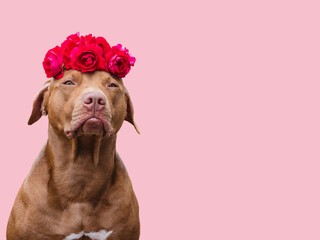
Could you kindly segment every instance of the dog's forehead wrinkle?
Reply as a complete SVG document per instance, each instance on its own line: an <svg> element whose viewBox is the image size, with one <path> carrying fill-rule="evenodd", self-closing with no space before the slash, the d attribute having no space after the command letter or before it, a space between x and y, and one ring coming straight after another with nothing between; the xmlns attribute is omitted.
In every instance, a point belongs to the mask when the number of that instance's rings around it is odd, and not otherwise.
<svg viewBox="0 0 320 240"><path fill-rule="evenodd" d="M88 93L93 93L98 92L102 94L106 97L105 93L101 90L102 89L92 87L88 87L84 89L82 93L83 96Z"/></svg>
<svg viewBox="0 0 320 240"><path fill-rule="evenodd" d="M70 79L81 78L81 74L82 75L79 71L67 71L64 77L67 79L70 78Z"/></svg>

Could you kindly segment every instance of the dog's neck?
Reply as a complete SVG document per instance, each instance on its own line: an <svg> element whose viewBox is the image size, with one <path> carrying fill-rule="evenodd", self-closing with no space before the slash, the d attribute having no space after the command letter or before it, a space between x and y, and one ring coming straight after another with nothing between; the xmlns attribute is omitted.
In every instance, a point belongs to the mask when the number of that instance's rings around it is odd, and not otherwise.
<svg viewBox="0 0 320 240"><path fill-rule="evenodd" d="M101 188L106 188L111 181L113 176L115 163L116 151L116 134L107 138L102 138L95 135L82 135L69 140L65 135L54 128L49 123L48 136L48 141L46 149L47 154L49 157L49 166L51 166L51 170L52 183L57 193L71 199L75 198L88 200L91 198L96 198ZM74 191L64 192L63 188L68 189L74 189ZM80 182L83 186L80 188L78 187Z"/></svg>
<svg viewBox="0 0 320 240"><path fill-rule="evenodd" d="M108 138L102 138L101 136L93 135L83 135L75 137L71 139L67 138L65 135L54 128L49 124L48 135L48 144L53 158L57 160L57 164L63 164L71 162L78 162L84 161L88 164L93 164L96 166L103 164L109 164L109 160L113 159L115 155L116 134Z"/></svg>

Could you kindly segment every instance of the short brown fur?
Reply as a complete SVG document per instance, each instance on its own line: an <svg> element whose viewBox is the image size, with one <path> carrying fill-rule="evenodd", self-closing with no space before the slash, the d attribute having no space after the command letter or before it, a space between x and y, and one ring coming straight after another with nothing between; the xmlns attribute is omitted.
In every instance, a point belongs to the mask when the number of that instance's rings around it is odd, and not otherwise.
<svg viewBox="0 0 320 240"><path fill-rule="evenodd" d="M48 141L40 153L19 191L12 210L7 227L7 240L62 240L71 233L88 232L97 232L101 230L113 231L107 240L138 240L140 234L139 211L138 203L125 167L116 150L116 143L117 133L124 120L131 122L138 131L133 118L133 107L129 96L121 80L103 71L96 71L92 73L83 73L73 70L67 70L61 80L52 79L45 84L35 100L29 124L33 124L43 115L48 114L49 123L48 132ZM83 113L81 105L82 94L89 89L100 92L105 95L108 102L108 111L101 113L101 118L107 119L108 128L104 134L86 134L79 128L72 138L66 136L66 129L72 129L73 114L77 105ZM76 84L69 87L63 83L69 79ZM113 82L119 87L111 88L106 87Z"/></svg>

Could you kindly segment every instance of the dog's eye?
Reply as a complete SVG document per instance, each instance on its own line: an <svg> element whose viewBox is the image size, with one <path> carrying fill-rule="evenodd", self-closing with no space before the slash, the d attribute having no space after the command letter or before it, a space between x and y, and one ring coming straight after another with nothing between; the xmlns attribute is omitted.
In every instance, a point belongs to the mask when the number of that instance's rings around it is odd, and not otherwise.
<svg viewBox="0 0 320 240"><path fill-rule="evenodd" d="M65 82L62 84L69 85L73 85L75 84L71 81L69 80Z"/></svg>
<svg viewBox="0 0 320 240"><path fill-rule="evenodd" d="M114 83L112 83L107 86L109 87L117 87L119 86Z"/></svg>

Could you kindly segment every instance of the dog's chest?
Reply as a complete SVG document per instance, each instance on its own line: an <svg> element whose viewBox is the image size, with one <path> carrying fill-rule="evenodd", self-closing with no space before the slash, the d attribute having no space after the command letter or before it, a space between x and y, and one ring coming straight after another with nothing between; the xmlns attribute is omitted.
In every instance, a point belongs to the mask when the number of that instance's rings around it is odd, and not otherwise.
<svg viewBox="0 0 320 240"><path fill-rule="evenodd" d="M108 236L113 232L109 229L104 229L103 224L99 220L99 212L96 212L91 204L83 203L74 203L69 206L64 212L63 221L69 229L74 229L72 233L65 233L66 237L62 240L107 240ZM98 225L101 227L99 231L93 231L93 229L97 229ZM72 221L69 220L72 219Z"/></svg>
<svg viewBox="0 0 320 240"><path fill-rule="evenodd" d="M78 202L86 201L86 199L91 199L96 198L99 193L101 193L106 182L105 178L106 172L105 174L104 168L96 168L89 164L84 164L81 162L76 162L62 170L54 176L55 180L55 187L59 193L61 195L69 199L73 199Z"/></svg>
<svg viewBox="0 0 320 240"><path fill-rule="evenodd" d="M90 203L74 203L70 205L63 211L61 222L62 222L68 226L72 225L71 226L76 229L79 229L79 232L85 229L80 229L81 226L88 226L95 225L99 224L99 209L95 209ZM69 220L72 219L72 221Z"/></svg>

